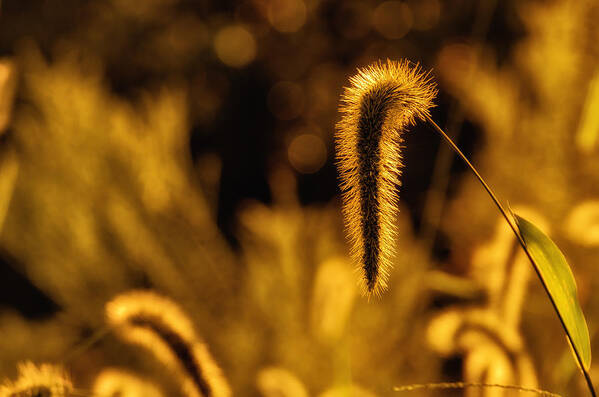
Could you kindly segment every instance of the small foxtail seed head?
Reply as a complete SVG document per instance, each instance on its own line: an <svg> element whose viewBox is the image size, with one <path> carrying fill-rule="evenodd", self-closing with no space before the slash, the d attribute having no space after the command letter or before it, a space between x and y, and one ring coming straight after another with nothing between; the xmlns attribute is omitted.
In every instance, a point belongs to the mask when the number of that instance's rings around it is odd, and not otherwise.
<svg viewBox="0 0 599 397"><path fill-rule="evenodd" d="M337 159L343 203L343 210L347 233L351 243L351 255L361 271L360 286L365 295L379 295L386 287L394 246L395 229L394 222L398 209L397 204L398 196L397 187L400 183L402 134L407 126L413 125L417 119L430 117L429 108L433 106L436 90L427 73L423 73L418 66L411 66L408 61L388 61L375 63L363 69L358 69L357 74L350 78L351 87L346 87L341 99L340 110L342 118L337 125L336 139Z"/></svg>
<svg viewBox="0 0 599 397"><path fill-rule="evenodd" d="M14 382L6 381L0 387L0 397L23 397L36 396L59 397L66 397L70 395L73 390L73 386L68 375L61 367L49 364L36 365L28 361L19 364L18 367L19 376Z"/></svg>

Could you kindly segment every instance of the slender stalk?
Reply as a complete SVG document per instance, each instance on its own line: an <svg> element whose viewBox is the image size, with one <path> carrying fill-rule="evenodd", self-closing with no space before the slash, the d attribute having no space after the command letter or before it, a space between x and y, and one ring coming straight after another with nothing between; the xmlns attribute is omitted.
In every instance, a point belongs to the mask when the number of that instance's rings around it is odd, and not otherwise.
<svg viewBox="0 0 599 397"><path fill-rule="evenodd" d="M103 326L92 334L92 335L85 339L77 346L72 350L60 361L64 364L66 364L81 354L85 352L98 342L103 339L106 335L112 331L112 327L107 326Z"/></svg>
<svg viewBox="0 0 599 397"><path fill-rule="evenodd" d="M423 389L454 389L477 388L497 388L501 389L535 393L539 395L551 397L562 397L558 394L546 391L540 389L530 388L514 385L491 384L483 383L451 382L442 382L440 383L414 384L394 387L394 391L401 392L413 391Z"/></svg>
<svg viewBox="0 0 599 397"><path fill-rule="evenodd" d="M491 198L506 221L514 233L521 246L529 259L551 302L565 332L571 346L574 346L573 340L569 332L553 298L545 282L541 276L538 266L531 255L527 248L523 238L520 233L514 221L503 207L490 187L485 181L476 169L446 133L429 117L427 117L428 123L449 145L454 151L463 161L475 175ZM592 381L588 372L585 368L582 360L577 349L573 348L579 366L583 373L586 382L592 397L596 397L596 393Z"/></svg>

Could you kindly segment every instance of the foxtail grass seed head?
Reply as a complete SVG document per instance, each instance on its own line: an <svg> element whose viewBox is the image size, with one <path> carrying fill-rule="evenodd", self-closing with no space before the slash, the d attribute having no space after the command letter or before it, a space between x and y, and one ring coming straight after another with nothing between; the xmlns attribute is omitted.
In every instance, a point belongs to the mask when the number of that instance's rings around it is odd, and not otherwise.
<svg viewBox="0 0 599 397"><path fill-rule="evenodd" d="M230 389L220 369L211 356L206 345L196 335L192 323L183 310L171 300L149 291L133 291L118 296L106 304L106 314L109 324L115 328L116 333L128 342L139 344L147 348L162 362L172 369L182 381L184 391L188 397L227 397L231 395Z"/></svg>
<svg viewBox="0 0 599 397"><path fill-rule="evenodd" d="M263 397L308 397L309 394L304 385L294 374L284 368L276 367L270 367L260 370L257 376L257 387Z"/></svg>
<svg viewBox="0 0 599 397"><path fill-rule="evenodd" d="M164 397L158 386L150 380L138 376L125 370L114 368L105 368L96 377L94 381L92 396L101 396L112 397L116 396L131 397Z"/></svg>
<svg viewBox="0 0 599 397"><path fill-rule="evenodd" d="M0 387L0 397L28 397L33 396L64 397L69 396L73 390L73 386L66 372L60 367L49 364L42 364L38 366L30 362L25 362L18 365L18 369L19 375L16 381L5 381Z"/></svg>
<svg viewBox="0 0 599 397"><path fill-rule="evenodd" d="M336 141L337 159L343 203L343 210L347 233L352 245L351 254L361 270L361 289L365 295L379 295L386 287L394 246L395 229L394 222L398 209L397 204L398 196L397 187L400 183L401 167L401 147L403 131L418 119L429 117L429 108L433 106L436 90L428 75L422 72L418 66L412 66L406 61L388 61L375 63L358 71L350 80L351 85L345 89L341 99L340 110L343 119L337 124Z"/></svg>

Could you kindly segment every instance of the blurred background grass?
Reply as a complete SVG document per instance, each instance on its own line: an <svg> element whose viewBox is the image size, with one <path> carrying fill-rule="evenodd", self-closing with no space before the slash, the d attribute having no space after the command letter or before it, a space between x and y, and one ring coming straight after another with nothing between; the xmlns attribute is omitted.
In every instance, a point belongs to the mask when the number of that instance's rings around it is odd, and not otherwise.
<svg viewBox="0 0 599 397"><path fill-rule="evenodd" d="M455 138L503 199L545 228L565 252L574 270L593 341L599 308L594 267L599 257L599 160L597 154L599 99L599 4L591 0L459 1L424 0L396 1L268 0L222 1L150 0L142 1L3 1L0 10L0 375L13 376L20 360L59 362L104 324L103 305L115 295L133 288L152 288L178 302L190 315L238 395L360 395L391 395L393 385L450 380L482 381L536 386L580 396L585 390L549 302L508 232L476 183L429 129L418 125L406 135L398 250L389 290L379 302L360 298L342 230L334 159L333 134L339 94L355 68L382 58L407 58L431 70L441 90L432 116ZM178 388L149 355L110 336L65 363L79 388L90 389L102 368L119 368L156 379L172 395ZM508 391L476 391L466 395L507 395Z"/></svg>

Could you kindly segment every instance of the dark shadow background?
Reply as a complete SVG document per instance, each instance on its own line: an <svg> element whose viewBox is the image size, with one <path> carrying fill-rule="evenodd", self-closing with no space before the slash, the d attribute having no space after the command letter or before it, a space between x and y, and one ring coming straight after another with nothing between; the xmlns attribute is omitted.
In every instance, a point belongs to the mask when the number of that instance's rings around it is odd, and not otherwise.
<svg viewBox="0 0 599 397"><path fill-rule="evenodd" d="M327 161L317 172L310 174L296 173L300 200L305 204L329 202L338 195L332 136L337 118L336 108L321 109L317 119L309 120L302 115L292 120L279 120L268 107L268 96L271 86L284 79L286 65L294 62L303 63L303 70L295 74L297 84L304 87L311 68L322 63L333 64L341 73L338 80L343 82L356 66L364 65L367 60L405 57L433 71L438 52L446 43L482 41L495 50L499 64L509 55L512 44L524 33L515 11L515 1L484 1L464 0L440 1L440 15L428 30L411 30L400 39L388 39L372 27L358 37L348 38L342 26L349 26L360 18L348 5L356 2L329 1L309 2L306 21L297 32L285 33L272 28L263 9L265 2L256 1L154 0L156 9L138 15L121 7L122 1L104 2L74 0L54 1L30 0L3 0L0 6L0 57L15 57L24 40L34 41L46 57L52 61L58 47L68 43L102 61L106 80L114 92L125 98L135 98L143 91L169 81L181 82L189 88L191 126L190 153L195 160L207 153L215 153L223 160L218 205L218 224L227 239L236 247L236 208L249 197L267 203L271 200L267 176L273 164L285 159L286 142L281 132L309 122L318 123L327 147ZM405 162L401 200L408 207L417 231L421 224L421 216L439 145L439 138L423 124L406 135ZM59 308L15 269L22 266L4 250L0 250L0 305L12 307L30 318L50 315ZM242 68L230 67L220 61L211 44L216 32L225 25L241 23L255 33L258 54L251 63ZM458 117L457 129L448 131L454 135L459 133L458 145L469 155L482 145L478 126ZM191 33L189 43L178 48L159 45L164 35L185 35L186 29L177 29L183 23L201 26L203 38L196 41ZM444 127L451 113L460 111L441 86L433 118ZM215 92L219 102L208 118L198 110L207 89ZM448 254L448 245L443 235L437 235L434 251L441 258ZM453 160L449 177L455 182L464 175L465 167ZM338 98L342 86L333 86L330 97ZM9 126L0 144L10 141L12 132ZM373 9L383 2L365 1L366 6Z"/></svg>

